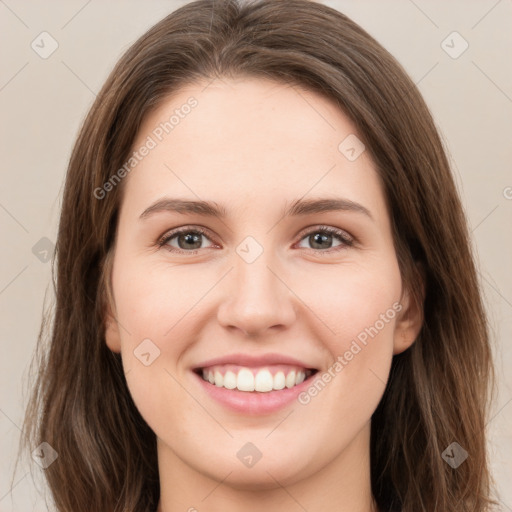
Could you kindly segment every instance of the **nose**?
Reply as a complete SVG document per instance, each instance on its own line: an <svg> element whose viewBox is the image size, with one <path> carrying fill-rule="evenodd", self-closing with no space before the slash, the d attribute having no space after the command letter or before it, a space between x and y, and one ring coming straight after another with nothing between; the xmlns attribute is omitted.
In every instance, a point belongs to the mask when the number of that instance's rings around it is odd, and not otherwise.
<svg viewBox="0 0 512 512"><path fill-rule="evenodd" d="M275 259L270 257L271 250L263 252L255 262L247 263L235 253L234 268L227 277L227 282L223 295L223 299L218 309L217 318L220 325L231 330L239 330L247 337L257 337L267 335L270 329L284 329L294 323L296 319L296 297L286 283L286 277L280 268Z"/></svg>

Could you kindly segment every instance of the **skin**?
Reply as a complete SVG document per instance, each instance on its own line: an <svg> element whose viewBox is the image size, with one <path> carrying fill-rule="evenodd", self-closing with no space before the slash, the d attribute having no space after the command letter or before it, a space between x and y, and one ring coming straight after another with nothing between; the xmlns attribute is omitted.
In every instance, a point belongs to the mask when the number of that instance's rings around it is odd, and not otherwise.
<svg viewBox="0 0 512 512"><path fill-rule="evenodd" d="M369 451L370 419L384 392L393 355L409 348L418 334L423 318L402 285L383 189L367 150L351 163L337 148L349 134L358 134L352 122L331 101L315 93L276 82L246 78L192 84L180 90L146 117L133 146L138 149L160 123L193 96L199 103L125 178L112 273L114 303L107 313L106 343L112 351L121 352L129 390L142 416L156 434L161 485L159 512L196 511L216 512L278 510L289 512L308 510L367 512L375 510L371 493ZM231 353L280 353L309 362L322 375L346 352L357 335L374 324L397 302L403 307L307 405L296 402L275 413L259 416L234 413L211 399L191 371L201 361ZM164 196L215 201L228 211L225 219L165 211L140 219L141 212ZM309 199L341 197L363 205L372 216L356 211L334 211L284 218L282 212L294 199ZM161 248L156 241L174 228L203 226L208 232L196 254L178 254L178 236ZM338 227L356 240L352 247L335 237L316 247L309 236L319 225ZM134 356L135 348L147 337L160 349L161 354L147 367ZM264 250L253 263L247 263L235 250L247 236L253 237ZM263 457L249 469L235 455L249 441L261 451Z"/></svg>

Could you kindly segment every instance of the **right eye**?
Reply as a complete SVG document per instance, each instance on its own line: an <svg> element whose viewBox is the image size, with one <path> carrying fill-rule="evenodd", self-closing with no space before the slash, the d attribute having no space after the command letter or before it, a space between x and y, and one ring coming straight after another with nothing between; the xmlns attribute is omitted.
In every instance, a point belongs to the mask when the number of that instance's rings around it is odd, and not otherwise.
<svg viewBox="0 0 512 512"><path fill-rule="evenodd" d="M185 228L180 228L167 233L159 240L158 245L172 252L193 254L197 253L199 249L202 249L202 238L208 238L205 230L199 227L183 227ZM175 239L177 246L171 243Z"/></svg>

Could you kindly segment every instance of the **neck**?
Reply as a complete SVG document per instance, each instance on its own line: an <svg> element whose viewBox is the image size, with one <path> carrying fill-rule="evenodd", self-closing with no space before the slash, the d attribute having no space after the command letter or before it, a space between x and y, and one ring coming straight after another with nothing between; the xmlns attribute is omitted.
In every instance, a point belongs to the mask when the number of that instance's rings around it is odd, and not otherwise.
<svg viewBox="0 0 512 512"><path fill-rule="evenodd" d="M325 512L377 512L371 491L369 445L370 422L365 427L345 450L333 458L329 463L299 479L285 471L277 478L275 474L261 466L260 478L255 478L254 483L237 483L237 466L230 472L216 478L188 465L158 438L158 457L161 492L160 500L157 512L237 512L241 510L248 512L261 512L261 510L279 510L283 512L296 512L300 510L321 510Z"/></svg>

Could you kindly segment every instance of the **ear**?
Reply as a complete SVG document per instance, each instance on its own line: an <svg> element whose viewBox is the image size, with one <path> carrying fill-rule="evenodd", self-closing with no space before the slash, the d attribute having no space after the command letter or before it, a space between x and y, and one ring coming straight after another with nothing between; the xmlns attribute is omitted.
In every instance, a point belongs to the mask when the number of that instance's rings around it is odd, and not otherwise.
<svg viewBox="0 0 512 512"><path fill-rule="evenodd" d="M417 263L414 282L416 289L414 294L408 289L404 289L400 303L402 307L396 321L394 339L393 355L399 354L409 348L415 341L421 329L424 319L423 305L424 305L426 282L426 277L423 266L419 263Z"/></svg>
<svg viewBox="0 0 512 512"><path fill-rule="evenodd" d="M105 339L106 343L110 350L117 353L121 353L121 348L120 331L119 326L117 320L111 310L110 306L108 306L107 311L105 315Z"/></svg>
<svg viewBox="0 0 512 512"><path fill-rule="evenodd" d="M121 347L120 330L115 311L115 305L113 296L112 285L110 278L112 270L113 260L113 251L110 251L105 258L102 276L103 300L104 322L105 340L108 347L112 352L121 353Z"/></svg>

